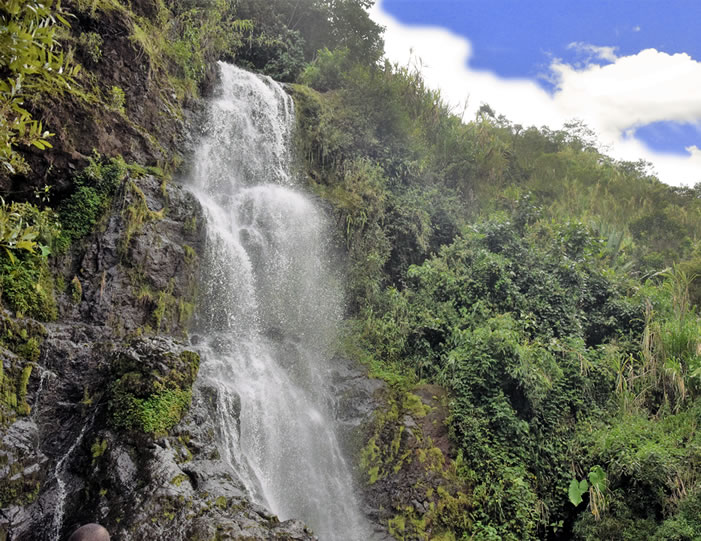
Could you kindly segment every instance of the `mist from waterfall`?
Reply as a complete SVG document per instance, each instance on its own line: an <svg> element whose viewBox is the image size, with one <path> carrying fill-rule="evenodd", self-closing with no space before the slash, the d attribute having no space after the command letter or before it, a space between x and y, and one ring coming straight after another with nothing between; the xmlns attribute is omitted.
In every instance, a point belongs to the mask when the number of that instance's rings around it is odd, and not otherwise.
<svg viewBox="0 0 701 541"><path fill-rule="evenodd" d="M321 540L354 541L368 537L353 491L352 478L337 441L333 418L334 402L329 390L329 351L342 315L342 291L328 255L330 232L324 213L297 184L291 171L290 138L294 120L293 102L281 86L269 78L256 75L220 62L221 84L210 106L204 134L197 150L190 187L205 208L208 234L201 293L200 330L203 336L200 382L217 389L219 450L245 485L253 500L269 508L283 520L296 517L308 523Z"/></svg>

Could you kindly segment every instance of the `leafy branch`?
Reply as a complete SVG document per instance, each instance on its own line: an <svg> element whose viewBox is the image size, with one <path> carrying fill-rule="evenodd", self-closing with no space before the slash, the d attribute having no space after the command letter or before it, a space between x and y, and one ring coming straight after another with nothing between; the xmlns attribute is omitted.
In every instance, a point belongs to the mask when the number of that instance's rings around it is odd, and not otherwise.
<svg viewBox="0 0 701 541"><path fill-rule="evenodd" d="M41 121L33 119L25 104L25 98L45 93L61 93L65 90L70 89L79 70L79 65L73 64L71 54L65 55L55 37L60 25L70 26L58 1L48 0L41 2L34 0L6 0L0 6L0 49L3 53L0 57L0 161L2 165L0 175L26 173L29 169L27 163L17 150L18 146L33 146L41 150L52 147L48 140L53 134L43 128Z"/></svg>

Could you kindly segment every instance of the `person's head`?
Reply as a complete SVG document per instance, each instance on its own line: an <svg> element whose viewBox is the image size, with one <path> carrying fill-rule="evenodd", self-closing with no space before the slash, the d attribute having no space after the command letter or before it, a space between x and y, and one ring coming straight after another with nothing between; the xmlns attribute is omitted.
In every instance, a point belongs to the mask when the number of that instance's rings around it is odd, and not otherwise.
<svg viewBox="0 0 701 541"><path fill-rule="evenodd" d="M90 523L82 526L79 528L70 536L68 541L110 541L110 537L108 532L104 527L94 523Z"/></svg>

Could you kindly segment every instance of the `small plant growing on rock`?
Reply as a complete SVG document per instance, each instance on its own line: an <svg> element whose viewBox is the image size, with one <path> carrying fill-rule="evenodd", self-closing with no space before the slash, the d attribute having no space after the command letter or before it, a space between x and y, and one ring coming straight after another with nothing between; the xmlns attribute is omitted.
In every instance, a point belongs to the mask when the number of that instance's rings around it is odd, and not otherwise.
<svg viewBox="0 0 701 541"><path fill-rule="evenodd" d="M78 43L91 62L96 64L102 59L102 52L103 40L100 35L94 32L88 32L86 33L81 33L79 38Z"/></svg>
<svg viewBox="0 0 701 541"><path fill-rule="evenodd" d="M183 351L177 356L170 352L155 352L149 362L135 364L128 356L117 360L116 368L120 374L110 389L111 398L109 404L113 423L116 427L128 430L133 430L156 436L164 435L178 423L189 407L192 396L191 388L196 377L199 366L199 355L190 351ZM148 367L158 366L157 371Z"/></svg>
<svg viewBox="0 0 701 541"><path fill-rule="evenodd" d="M102 456L107 449L108 441L107 439L101 439L97 438L91 447L91 452L94 463L96 459Z"/></svg>
<svg viewBox="0 0 701 541"><path fill-rule="evenodd" d="M110 105L112 109L121 114L125 114L125 94L124 90L117 86L112 86L110 93Z"/></svg>
<svg viewBox="0 0 701 541"><path fill-rule="evenodd" d="M70 291L71 299L74 304L79 304L81 301L83 292L81 283L77 276L74 276L70 284Z"/></svg>

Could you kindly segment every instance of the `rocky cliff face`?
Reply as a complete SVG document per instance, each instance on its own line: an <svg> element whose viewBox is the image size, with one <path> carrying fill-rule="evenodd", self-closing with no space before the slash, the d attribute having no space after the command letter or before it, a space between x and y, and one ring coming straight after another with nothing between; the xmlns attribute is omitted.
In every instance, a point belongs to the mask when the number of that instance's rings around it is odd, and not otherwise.
<svg viewBox="0 0 701 541"><path fill-rule="evenodd" d="M5 310L0 313L0 540L64 540L80 524L91 521L104 523L115 539L313 539L303 524L293 521L282 523L263 509L250 503L217 454L211 418L212 390L195 386L199 360L185 332L194 314L200 258L205 237L203 214L197 200L181 187L167 183L161 169L172 170L187 152L188 120L195 117L200 104L177 83L142 28L148 18L155 19L155 4L147 0L129 4L70 1L65 4L72 14L70 32L61 38L83 66L81 82L73 93L39 96L30 104L33 113L55 132L52 151L26 151L33 175L3 180L0 189L26 199L37 186L49 185L59 208L75 189L74 179L92 155L121 156L134 165L110 197L110 207L98 220L96 230L50 261L50 304L45 324ZM142 165L159 166L160 177L148 175ZM90 210L79 199L74 216ZM199 84L205 91L214 69Z"/></svg>
<svg viewBox="0 0 701 541"><path fill-rule="evenodd" d="M14 393L14 406L4 403L0 445L0 539L62 539L83 522L100 522L118 539L202 539L225 538L268 539L313 539L302 523L291 521L281 523L265 510L248 502L243 489L217 454L211 418L212 390L194 385L200 358L189 345L185 332L194 308L199 260L204 240L204 222L198 202L183 189L148 176L126 179L101 232L95 233L55 263L55 271L70 285L58 297L59 321L45 324L3 313L3 380Z"/></svg>

